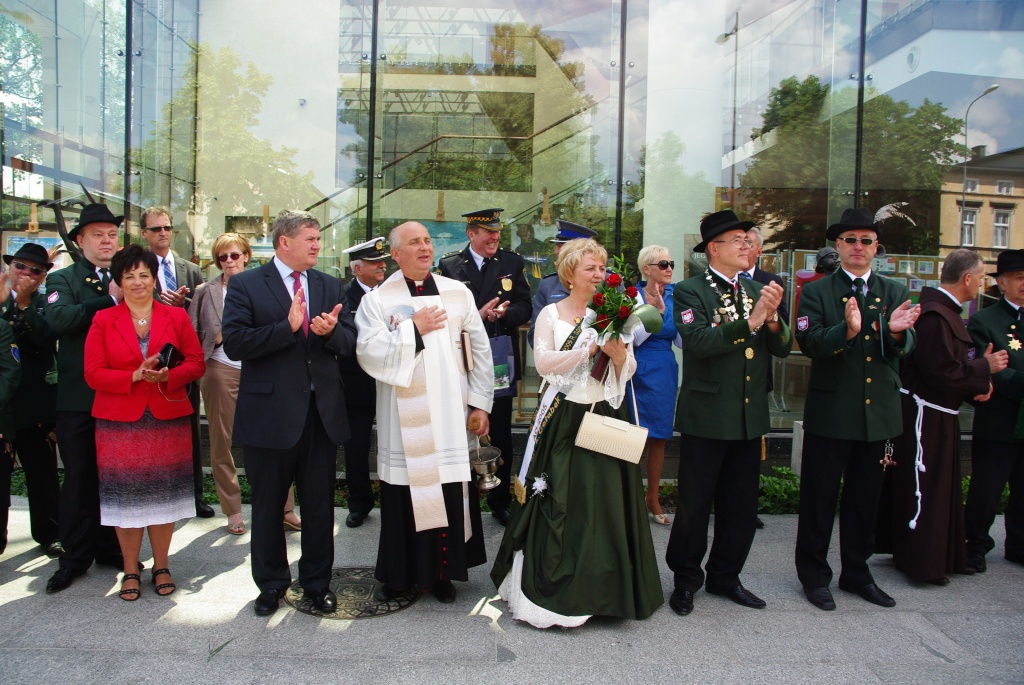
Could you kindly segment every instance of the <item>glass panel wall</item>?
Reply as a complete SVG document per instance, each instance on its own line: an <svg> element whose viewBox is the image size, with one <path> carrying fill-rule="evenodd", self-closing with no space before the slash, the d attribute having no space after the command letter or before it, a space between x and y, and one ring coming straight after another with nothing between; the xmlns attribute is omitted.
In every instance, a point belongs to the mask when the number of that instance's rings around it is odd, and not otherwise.
<svg viewBox="0 0 1024 685"><path fill-rule="evenodd" d="M704 269L704 256L691 253L703 214L728 207L761 226L766 241L761 266L783 274L792 306L802 283L814 277L813 259L828 225L854 204L878 213L886 256L877 268L915 288L937 280L941 254L968 243L993 264L1000 249L1024 247L1014 221L1022 191L1022 79L1024 15L1014 0L730 0L720 4L686 0L596 0L584 3L358 0L292 5L261 0L239 5L193 0L13 0L0 7L3 191L0 203L4 234L54 228L49 200L64 201L73 216L84 188L136 218L147 204L168 204L175 217L174 249L208 267L212 239L227 229L250 235L260 260L271 257L268 224L282 207L308 207L324 225L321 268L344 277L349 269L340 251L411 218L428 224L439 255L465 245L463 213L487 207L505 207L503 246L524 252L532 285L554 268L549 239L559 217L596 228L605 244L632 264L641 245L663 244L677 262L676 280ZM776 370L775 423L784 427L800 414L807 365L798 353Z"/></svg>

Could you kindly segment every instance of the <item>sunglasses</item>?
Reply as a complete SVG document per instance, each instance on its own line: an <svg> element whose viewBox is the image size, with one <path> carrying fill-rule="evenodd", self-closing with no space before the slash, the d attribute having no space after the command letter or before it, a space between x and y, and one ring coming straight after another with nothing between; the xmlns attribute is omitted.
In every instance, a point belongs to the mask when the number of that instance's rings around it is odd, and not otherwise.
<svg viewBox="0 0 1024 685"><path fill-rule="evenodd" d="M876 239L869 238L865 237L861 238L850 237L841 238L839 239L847 244L852 245L859 243L865 246L869 246L875 243Z"/></svg>
<svg viewBox="0 0 1024 685"><path fill-rule="evenodd" d="M172 226L155 226L153 227L148 227L145 229L153 233L164 232L172 232Z"/></svg>
<svg viewBox="0 0 1024 685"><path fill-rule="evenodd" d="M11 266L16 269L24 271L28 271L34 276L38 276L46 272L44 269L26 264L26 263L18 261L12 261Z"/></svg>
<svg viewBox="0 0 1024 685"><path fill-rule="evenodd" d="M657 266L660 270L674 269L675 264L674 260L662 260L652 263L648 263L648 265Z"/></svg>
<svg viewBox="0 0 1024 685"><path fill-rule="evenodd" d="M218 255L217 260L219 263L223 263L229 260L234 261L240 260L243 256L243 254L238 252L229 253Z"/></svg>

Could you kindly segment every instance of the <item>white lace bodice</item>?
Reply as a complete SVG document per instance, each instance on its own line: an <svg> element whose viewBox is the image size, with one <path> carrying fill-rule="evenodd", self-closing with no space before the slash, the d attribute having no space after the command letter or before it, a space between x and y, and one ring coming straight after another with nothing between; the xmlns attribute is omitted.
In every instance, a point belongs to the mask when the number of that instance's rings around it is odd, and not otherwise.
<svg viewBox="0 0 1024 685"><path fill-rule="evenodd" d="M584 328L573 348L567 351L561 351L561 347L576 325L560 320L555 303L544 308L537 319L534 341L534 357L537 371L549 383L560 388L568 400L585 405L606 399L613 408L620 406L625 394L626 383L635 371L636 365L631 345L627 345L627 359L617 378L611 364L603 384L590 376L591 362L588 351L589 344L598 336L593 328Z"/></svg>

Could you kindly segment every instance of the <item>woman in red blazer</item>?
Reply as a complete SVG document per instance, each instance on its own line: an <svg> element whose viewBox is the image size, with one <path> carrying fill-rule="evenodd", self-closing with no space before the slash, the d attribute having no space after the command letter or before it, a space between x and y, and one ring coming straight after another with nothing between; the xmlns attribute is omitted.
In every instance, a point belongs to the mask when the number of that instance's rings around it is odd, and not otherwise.
<svg viewBox="0 0 1024 685"><path fill-rule="evenodd" d="M124 298L117 306L100 311L94 318L85 345L85 380L96 392L92 412L95 417L101 524L114 526L124 558L124 575L120 597L130 602L141 595L138 561L144 530L148 530L154 559L153 581L157 595L170 595L176 588L169 573L167 559L175 521L195 516L189 415L193 412L185 387L203 375L205 368L202 349L185 309L162 305L154 299L158 261L154 254L134 244L116 254L111 265L112 280L121 288ZM184 362L172 369L161 367L158 352L169 342L184 356Z"/></svg>

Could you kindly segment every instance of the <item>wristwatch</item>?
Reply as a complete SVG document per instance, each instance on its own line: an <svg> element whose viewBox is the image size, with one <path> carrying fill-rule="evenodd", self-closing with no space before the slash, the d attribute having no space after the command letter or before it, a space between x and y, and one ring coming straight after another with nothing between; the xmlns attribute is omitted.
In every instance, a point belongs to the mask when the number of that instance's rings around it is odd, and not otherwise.
<svg viewBox="0 0 1024 685"><path fill-rule="evenodd" d="M778 311L776 310L773 315L772 319L768 319L766 323L776 323L780 320L779 319Z"/></svg>

